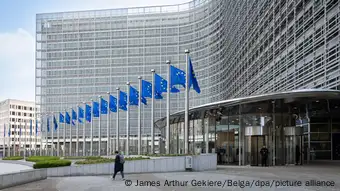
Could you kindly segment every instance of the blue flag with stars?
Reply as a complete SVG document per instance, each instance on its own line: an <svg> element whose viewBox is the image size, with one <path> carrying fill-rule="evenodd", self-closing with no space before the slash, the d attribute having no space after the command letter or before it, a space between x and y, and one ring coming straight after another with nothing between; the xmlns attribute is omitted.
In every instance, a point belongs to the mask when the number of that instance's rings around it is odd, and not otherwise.
<svg viewBox="0 0 340 191"><path fill-rule="evenodd" d="M57 130L58 126L57 120L56 119L54 115L53 118L54 130ZM48 128L49 128L49 127L48 126Z"/></svg>
<svg viewBox="0 0 340 191"><path fill-rule="evenodd" d="M91 106L90 106L86 104L85 109L85 113L86 121L91 122Z"/></svg>
<svg viewBox="0 0 340 191"><path fill-rule="evenodd" d="M66 124L71 124L71 118L68 112L66 112L65 116L65 120Z"/></svg>
<svg viewBox="0 0 340 191"><path fill-rule="evenodd" d="M60 123L64 123L65 122L64 117L64 116L61 112L59 115L59 121Z"/></svg>
<svg viewBox="0 0 340 191"><path fill-rule="evenodd" d="M148 82L149 81L142 80L142 97L145 98L152 98L152 83ZM155 93L155 97L153 98L158 99L162 99L163 97L156 92Z"/></svg>
<svg viewBox="0 0 340 191"><path fill-rule="evenodd" d="M97 102L93 102L93 117L99 117L100 113L99 112L99 103Z"/></svg>
<svg viewBox="0 0 340 191"><path fill-rule="evenodd" d="M111 95L109 96L109 100L110 104L109 102L109 108L111 112L117 112L117 98Z"/></svg>
<svg viewBox="0 0 340 191"><path fill-rule="evenodd" d="M171 81L170 83L172 88L175 85L182 85L185 89L186 80L186 76L185 72L173 66L170 66L170 75Z"/></svg>
<svg viewBox="0 0 340 191"><path fill-rule="evenodd" d="M75 125L75 121L77 120L77 114L72 108L72 125Z"/></svg>
<svg viewBox="0 0 340 191"><path fill-rule="evenodd" d="M30 120L30 135L32 135L32 120Z"/></svg>
<svg viewBox="0 0 340 191"><path fill-rule="evenodd" d="M50 132L50 126L49 117L47 115L47 131Z"/></svg>
<svg viewBox="0 0 340 191"><path fill-rule="evenodd" d="M4 123L4 135L2 136L6 137L6 127Z"/></svg>
<svg viewBox="0 0 340 191"><path fill-rule="evenodd" d="M38 120L36 120L35 133L35 135L38 135Z"/></svg>
<svg viewBox="0 0 340 191"><path fill-rule="evenodd" d="M159 75L157 74L155 74L155 88L156 94L157 94L161 95L163 92L167 92L167 88L168 84L166 80ZM170 92L173 93L177 93L181 91L174 87L172 87Z"/></svg>
<svg viewBox="0 0 340 191"><path fill-rule="evenodd" d="M127 111L127 94L124 92L120 91L119 102L119 108L125 111Z"/></svg>
<svg viewBox="0 0 340 191"><path fill-rule="evenodd" d="M130 94L129 101L130 101L129 105L137 105L137 107L139 103L138 99L139 101L139 93L134 87L130 86ZM146 99L145 98L141 96L141 102L146 105L147 103Z"/></svg>
<svg viewBox="0 0 340 191"><path fill-rule="evenodd" d="M78 107L78 114L79 112L78 121L80 123L82 123L82 119L84 118L84 110L80 107Z"/></svg>
<svg viewBox="0 0 340 191"><path fill-rule="evenodd" d="M9 124L8 129L8 135L10 138L11 132L11 128Z"/></svg>
<svg viewBox="0 0 340 191"><path fill-rule="evenodd" d="M100 106L101 114L107 114L108 112L108 103L105 99L101 98L100 102L101 100L100 104L101 102Z"/></svg>
<svg viewBox="0 0 340 191"><path fill-rule="evenodd" d="M190 79L189 80L189 87L190 89L192 85L193 87L193 89L198 93L199 93L201 92L196 76L195 77L195 72L194 72L190 56L189 58L189 73L190 71L189 75Z"/></svg>

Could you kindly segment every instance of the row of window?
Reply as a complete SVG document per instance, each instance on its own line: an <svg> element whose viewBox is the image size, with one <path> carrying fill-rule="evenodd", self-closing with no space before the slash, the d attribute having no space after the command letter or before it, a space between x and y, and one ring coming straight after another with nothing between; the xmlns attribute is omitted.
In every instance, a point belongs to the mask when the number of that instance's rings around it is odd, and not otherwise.
<svg viewBox="0 0 340 191"><path fill-rule="evenodd" d="M34 111L33 107L26 106L16 105L12 105L11 103L10 108L12 109L23 110L30 111Z"/></svg>
<svg viewBox="0 0 340 191"><path fill-rule="evenodd" d="M30 113L22 112L17 112L13 111L12 110L11 115L16 116L22 116L27 117L25 116L30 117L34 117L34 114Z"/></svg>

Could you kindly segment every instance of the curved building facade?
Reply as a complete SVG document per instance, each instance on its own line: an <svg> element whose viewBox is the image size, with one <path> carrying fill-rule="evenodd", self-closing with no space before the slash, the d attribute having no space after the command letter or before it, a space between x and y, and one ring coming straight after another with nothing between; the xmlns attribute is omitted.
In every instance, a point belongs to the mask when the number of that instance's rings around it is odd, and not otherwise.
<svg viewBox="0 0 340 191"><path fill-rule="evenodd" d="M98 100L98 95L107 96L106 91L115 96L117 86L126 91L126 82L130 81L134 87L138 87L138 76L142 76L145 80L151 81L151 69L155 69L157 73L166 78L166 60L170 60L173 65L181 69L185 68L185 49L189 49L196 73L202 92L198 94L191 92L190 107L237 97L305 88L325 88L340 89L339 68L339 1L277 0L253 1L197 0L180 5L71 12L38 14L36 18L36 102L39 106L41 115L57 113L91 99ZM146 137L150 132L151 122L150 118L151 106L144 106L142 117L142 132ZM171 113L184 109L184 93L171 94ZM155 112L156 120L166 115L166 101L156 101ZM132 135L137 135L137 108L131 107L130 122ZM121 112L120 124L122 136L126 135L126 113ZM102 128L101 134L106 137L106 128ZM112 137L115 133L114 125L111 127ZM86 127L86 135L90 136L90 130ZM106 115L101 120L105 125ZM98 135L98 127L93 134ZM94 126L98 124L95 119ZM111 124L115 124L113 118Z"/></svg>

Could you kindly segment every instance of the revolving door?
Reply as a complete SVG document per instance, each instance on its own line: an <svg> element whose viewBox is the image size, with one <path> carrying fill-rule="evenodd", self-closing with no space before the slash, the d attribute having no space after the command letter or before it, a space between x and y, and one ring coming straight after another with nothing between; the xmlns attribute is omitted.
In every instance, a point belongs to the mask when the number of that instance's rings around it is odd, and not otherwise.
<svg viewBox="0 0 340 191"><path fill-rule="evenodd" d="M245 130L245 148L246 152L245 155L245 165L257 166L261 165L261 157L262 159L260 152L263 147L263 146L267 146L268 140L267 131L263 131L266 129L264 127L258 126L252 126L250 127L246 127Z"/></svg>
<svg viewBox="0 0 340 191"><path fill-rule="evenodd" d="M303 149L302 151L304 141L303 138L303 131L302 127L299 127L294 126L290 127L285 127L284 130L285 137L284 135L285 151L285 163L286 165L293 164L303 164L304 157L303 156Z"/></svg>

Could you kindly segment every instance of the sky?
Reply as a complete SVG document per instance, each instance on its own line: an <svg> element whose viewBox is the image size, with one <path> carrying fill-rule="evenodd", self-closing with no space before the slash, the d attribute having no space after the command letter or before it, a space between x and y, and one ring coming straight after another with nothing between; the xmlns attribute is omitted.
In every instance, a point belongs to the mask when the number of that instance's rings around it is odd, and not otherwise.
<svg viewBox="0 0 340 191"><path fill-rule="evenodd" d="M188 2L191 0L106 0L0 0L0 101L7 99L16 99L30 101L35 101L35 18L36 14L41 13L88 10L105 9L147 6L162 5L170 5Z"/></svg>

